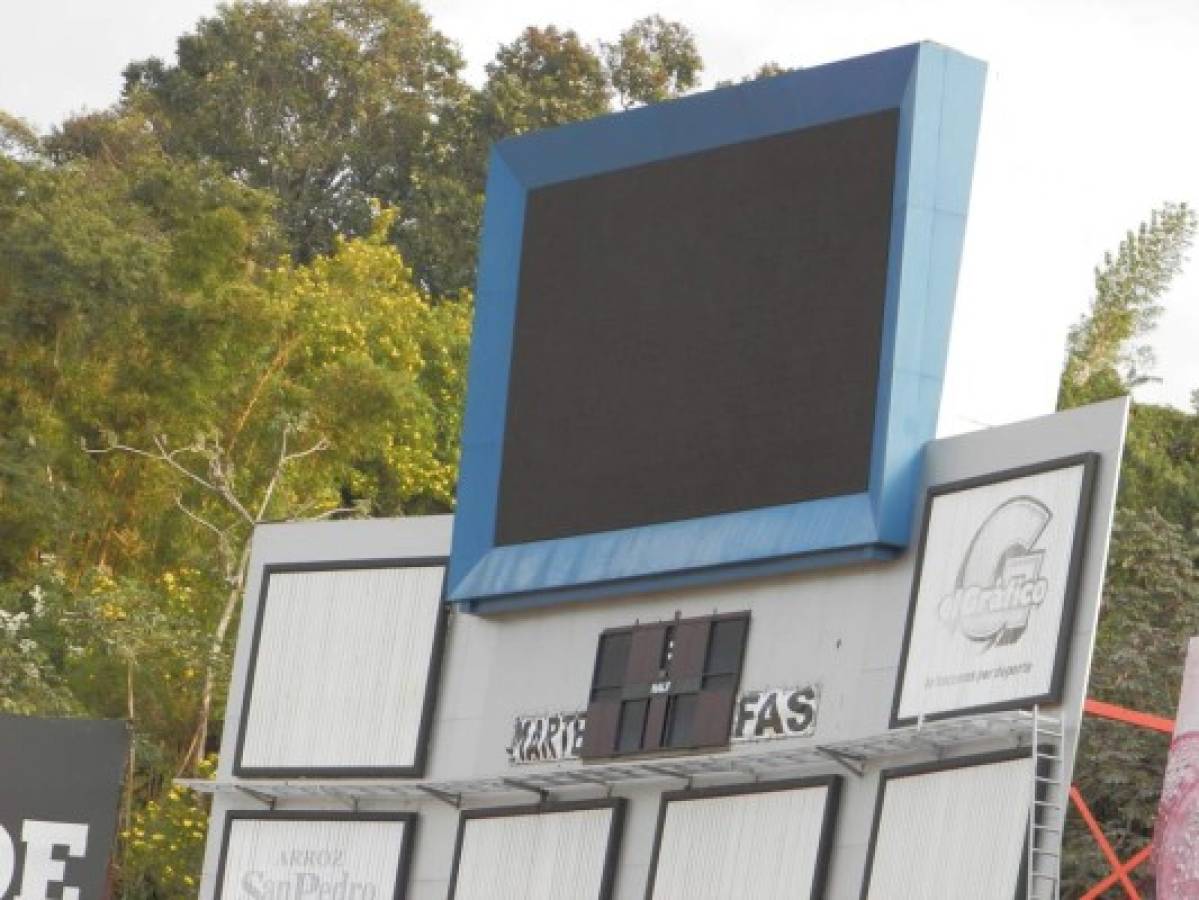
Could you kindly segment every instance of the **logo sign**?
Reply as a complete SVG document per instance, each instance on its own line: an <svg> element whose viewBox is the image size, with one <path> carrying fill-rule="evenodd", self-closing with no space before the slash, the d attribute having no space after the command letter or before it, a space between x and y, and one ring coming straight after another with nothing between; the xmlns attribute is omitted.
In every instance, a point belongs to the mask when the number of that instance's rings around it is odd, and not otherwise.
<svg viewBox="0 0 1199 900"><path fill-rule="evenodd" d="M520 764L578 759L582 745L586 716L583 712L571 713L561 713L538 716L522 716L515 719L514 731L511 743L507 750L512 764Z"/></svg>
<svg viewBox="0 0 1199 900"><path fill-rule="evenodd" d="M1021 496L1004 502L988 516L976 532L964 557L953 591L945 596L938 605L938 615L949 629L980 645L981 650L1016 642L1025 634L1033 612L1044 604L1050 589L1050 581L1041 575L1045 554L1043 549L1034 548L1053 516L1046 505L1033 497Z"/></svg>
<svg viewBox="0 0 1199 900"><path fill-rule="evenodd" d="M818 687L812 685L799 688L779 688L744 692L739 698L734 714L731 740L735 742L790 737L805 737L814 734L819 692Z"/></svg>
<svg viewBox="0 0 1199 900"><path fill-rule="evenodd" d="M411 838L413 814L393 813L279 812L241 811L230 813L226 822L216 897L226 900L299 900L303 898L338 900L392 900L399 895L396 887L403 882Z"/></svg>
<svg viewBox="0 0 1199 900"><path fill-rule="evenodd" d="M124 722L0 716L0 890L0 898L87 898L104 896L109 860L114 840L119 796L128 742L128 731Z"/></svg>
<svg viewBox="0 0 1199 900"><path fill-rule="evenodd" d="M1095 456L1086 455L934 488L929 491L892 724L909 724L920 718L1012 708L1055 699L1060 687L1095 464Z"/></svg>

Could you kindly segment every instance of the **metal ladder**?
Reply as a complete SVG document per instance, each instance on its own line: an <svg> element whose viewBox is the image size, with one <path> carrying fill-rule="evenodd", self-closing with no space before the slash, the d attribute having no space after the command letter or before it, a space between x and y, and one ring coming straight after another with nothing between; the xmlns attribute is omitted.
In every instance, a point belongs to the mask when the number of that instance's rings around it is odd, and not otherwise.
<svg viewBox="0 0 1199 900"><path fill-rule="evenodd" d="M1026 900L1060 900L1060 856L1066 807L1062 781L1064 736L1061 719L1044 714L1037 705L1032 708L1032 733L1031 774L1033 781L1033 794L1029 809Z"/></svg>

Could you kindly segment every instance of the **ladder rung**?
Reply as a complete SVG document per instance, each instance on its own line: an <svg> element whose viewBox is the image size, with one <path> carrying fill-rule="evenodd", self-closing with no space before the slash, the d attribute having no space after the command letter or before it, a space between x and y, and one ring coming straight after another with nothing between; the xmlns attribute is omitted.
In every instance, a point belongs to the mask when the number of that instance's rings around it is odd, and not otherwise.
<svg viewBox="0 0 1199 900"><path fill-rule="evenodd" d="M1032 851L1034 855L1048 856L1053 857L1060 857L1060 854L1056 851L1045 850L1034 847Z"/></svg>
<svg viewBox="0 0 1199 900"><path fill-rule="evenodd" d="M1060 810L1061 806L1058 804L1045 801L1033 801L1035 805L1043 807L1055 809Z"/></svg>
<svg viewBox="0 0 1199 900"><path fill-rule="evenodd" d="M1061 829L1059 826L1054 826L1035 824L1032 826L1034 830L1048 831L1060 833Z"/></svg>
<svg viewBox="0 0 1199 900"><path fill-rule="evenodd" d="M1035 780L1042 783L1059 784L1061 780L1053 778L1044 776L1035 776Z"/></svg>
<svg viewBox="0 0 1199 900"><path fill-rule="evenodd" d="M1056 874L1048 873L1039 873L1035 872L1030 874L1032 878L1037 878L1054 881L1057 881L1058 876Z"/></svg>

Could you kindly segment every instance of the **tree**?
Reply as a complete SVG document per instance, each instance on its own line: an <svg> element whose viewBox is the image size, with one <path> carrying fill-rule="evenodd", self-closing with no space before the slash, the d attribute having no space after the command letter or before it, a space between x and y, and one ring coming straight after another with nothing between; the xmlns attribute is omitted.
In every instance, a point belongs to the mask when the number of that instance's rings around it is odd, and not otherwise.
<svg viewBox="0 0 1199 900"><path fill-rule="evenodd" d="M1129 232L1114 256L1109 253L1095 275L1095 294L1089 314L1073 327L1068 336L1066 358L1059 394L1059 408L1066 408L1125 393L1147 375L1146 368L1152 364L1151 351L1138 341L1152 329L1161 311L1160 299L1182 267L1186 252L1196 235L1196 214L1184 204L1166 204L1135 232Z"/></svg>
<svg viewBox="0 0 1199 900"><path fill-rule="evenodd" d="M370 231L372 197L402 210L407 217L416 210L414 171L437 122L470 92L458 76L463 64L457 49L432 26L426 14L412 0L316 0L301 4L264 0L220 6L214 17L200 21L194 32L179 38L174 66L153 58L132 64L125 70L125 103L147 113L171 156L212 161L243 183L270 191L279 198L279 217L296 259L302 262L331 249L335 235L362 235ZM436 270L414 257L418 279L437 291L447 287ZM397 232L401 240L417 228Z"/></svg>
<svg viewBox="0 0 1199 900"><path fill-rule="evenodd" d="M610 91L601 62L596 54L582 43L574 30L560 31L552 25L545 28L527 27L516 40L500 47L493 61L486 66L487 79L480 96L481 128L492 140L601 115L609 110Z"/></svg>
<svg viewBox="0 0 1199 900"><path fill-rule="evenodd" d="M1187 639L1199 631L1199 487L1199 415L1135 403L1131 412L1089 692L1099 699L1168 716L1176 703ZM1125 394L1146 377L1151 356L1142 343L1161 312L1161 299L1182 266L1196 229L1195 215L1184 205L1166 204L1121 243L1096 272L1096 292L1089 312L1069 333L1058 404L1067 407ZM1083 727L1074 777L1122 859L1132 855L1151 839L1169 740L1119 724L1087 719ZM1083 825L1073 815L1068 821L1063 859L1063 894L1080 894L1109 870ZM1149 876L1143 871L1136 879L1145 885Z"/></svg>
<svg viewBox="0 0 1199 900"><path fill-rule="evenodd" d="M161 798L171 775L198 766L222 713L229 658L228 637L242 592L249 534L257 521L334 513L387 515L448 509L452 501L470 314L469 297L433 301L388 240L396 214L373 207L370 233L361 238L335 241L333 252L299 265L281 255L270 197L223 174L210 163L171 159L137 114L116 112L77 121L48 140L36 155L0 158L0 444L0 693L6 710L130 717L136 729L126 810L127 851L133 851L131 821L147 821L147 802ZM190 896L182 880L146 886L152 870L135 867L146 896Z"/></svg>
<svg viewBox="0 0 1199 900"><path fill-rule="evenodd" d="M1177 699L1188 638L1199 632L1199 537L1150 509L1142 511L1123 509L1117 515L1109 558L1101 617L1088 693L1098 699L1169 716ZM1169 737L1105 720L1087 719L1082 730L1074 778L1121 859L1128 859L1151 839L1165 768ZM1079 896L1111 870L1082 822L1073 814L1068 820L1063 854L1063 896ZM1150 882L1146 866L1135 879L1144 888Z"/></svg>
<svg viewBox="0 0 1199 900"><path fill-rule="evenodd" d="M637 21L622 33L616 42L601 44L612 85L623 107L628 108L637 103L654 103L680 96L697 86L703 63L691 31L680 23L665 20L659 15L651 15Z"/></svg>

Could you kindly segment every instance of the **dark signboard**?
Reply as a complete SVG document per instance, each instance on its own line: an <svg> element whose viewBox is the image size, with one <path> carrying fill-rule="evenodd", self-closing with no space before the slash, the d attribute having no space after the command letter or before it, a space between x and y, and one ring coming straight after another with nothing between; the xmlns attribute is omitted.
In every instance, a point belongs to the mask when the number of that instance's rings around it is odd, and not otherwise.
<svg viewBox="0 0 1199 900"><path fill-rule="evenodd" d="M118 803L129 737L125 722L0 716L0 898L87 900L105 897L109 860L114 842Z"/></svg>

